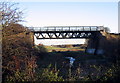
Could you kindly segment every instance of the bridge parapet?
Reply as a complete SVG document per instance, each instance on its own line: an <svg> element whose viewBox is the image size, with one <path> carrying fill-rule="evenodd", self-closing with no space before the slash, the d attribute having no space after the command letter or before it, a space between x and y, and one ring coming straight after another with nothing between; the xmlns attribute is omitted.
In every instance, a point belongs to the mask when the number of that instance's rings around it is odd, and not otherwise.
<svg viewBox="0 0 120 83"><path fill-rule="evenodd" d="M104 27L102 26L50 26L46 27L29 27L27 28L34 32L41 31L100 31L104 30Z"/></svg>

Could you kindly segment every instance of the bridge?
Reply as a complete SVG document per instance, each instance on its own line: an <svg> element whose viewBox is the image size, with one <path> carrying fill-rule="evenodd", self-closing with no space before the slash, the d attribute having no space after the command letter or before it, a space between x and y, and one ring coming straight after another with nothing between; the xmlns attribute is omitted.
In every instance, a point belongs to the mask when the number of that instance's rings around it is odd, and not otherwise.
<svg viewBox="0 0 120 83"><path fill-rule="evenodd" d="M102 26L49 26L47 27L29 27L29 28L34 34L37 39L67 39L82 38L92 38L98 35L96 34L100 32L100 31L104 31L104 27Z"/></svg>
<svg viewBox="0 0 120 83"><path fill-rule="evenodd" d="M103 36L101 32L105 31L104 30L104 27L102 26L49 26L47 27L28 27L28 28L33 34L38 39L74 39L83 38L87 39L87 37L90 41L89 40L88 45L86 49L95 49L94 55L95 54L96 56L98 49L101 49L100 45L101 39Z"/></svg>

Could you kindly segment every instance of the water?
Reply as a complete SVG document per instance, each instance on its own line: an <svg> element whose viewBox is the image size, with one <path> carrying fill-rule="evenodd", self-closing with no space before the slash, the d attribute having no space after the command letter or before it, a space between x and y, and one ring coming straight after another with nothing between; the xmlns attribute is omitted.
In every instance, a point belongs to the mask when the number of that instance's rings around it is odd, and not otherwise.
<svg viewBox="0 0 120 83"><path fill-rule="evenodd" d="M75 60L75 58L71 57L66 57L64 58L69 59L70 67L74 65L73 64Z"/></svg>
<svg viewBox="0 0 120 83"><path fill-rule="evenodd" d="M94 54L95 50L96 49L86 49L86 51L87 53ZM104 50L102 49L98 49L97 52L97 54L104 54Z"/></svg>

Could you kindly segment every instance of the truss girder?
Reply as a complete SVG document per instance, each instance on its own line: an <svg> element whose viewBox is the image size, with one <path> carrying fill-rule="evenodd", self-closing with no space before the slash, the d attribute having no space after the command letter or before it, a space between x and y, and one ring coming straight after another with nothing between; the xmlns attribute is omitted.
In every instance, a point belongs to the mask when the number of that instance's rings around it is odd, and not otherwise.
<svg viewBox="0 0 120 83"><path fill-rule="evenodd" d="M79 38L88 38L92 37L92 33L90 32L56 32L58 33L54 32L43 32L45 33L40 32L38 33L34 33L37 39L66 39Z"/></svg>

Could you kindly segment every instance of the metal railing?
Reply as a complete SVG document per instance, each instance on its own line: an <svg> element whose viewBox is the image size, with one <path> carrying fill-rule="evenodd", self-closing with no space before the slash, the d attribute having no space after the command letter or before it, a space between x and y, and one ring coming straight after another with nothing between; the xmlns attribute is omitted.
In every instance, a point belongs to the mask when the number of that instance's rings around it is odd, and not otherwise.
<svg viewBox="0 0 120 83"><path fill-rule="evenodd" d="M28 29L30 29L32 31L99 31L104 30L104 27L102 26L49 26L47 27L28 27Z"/></svg>

